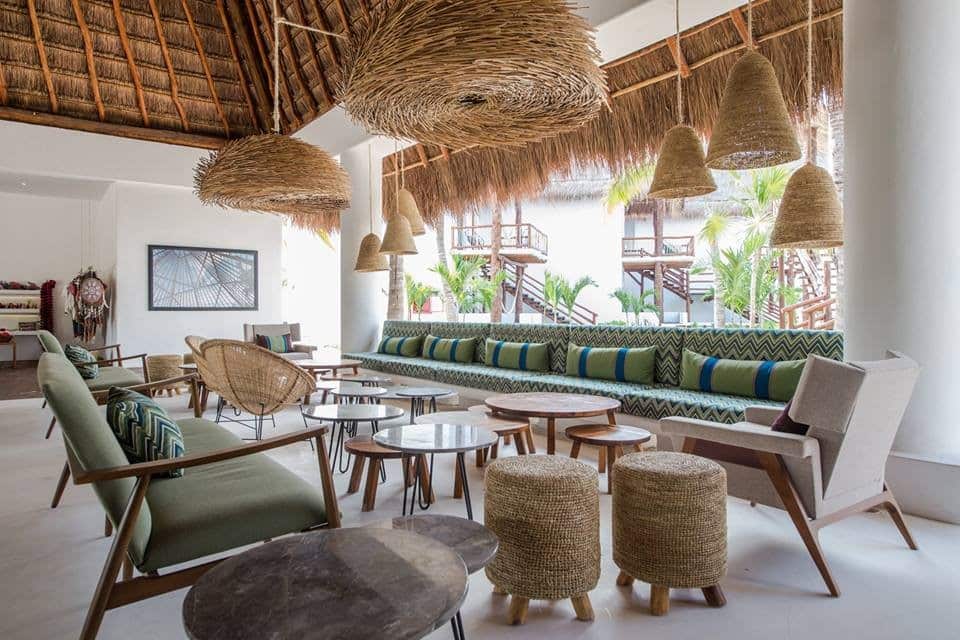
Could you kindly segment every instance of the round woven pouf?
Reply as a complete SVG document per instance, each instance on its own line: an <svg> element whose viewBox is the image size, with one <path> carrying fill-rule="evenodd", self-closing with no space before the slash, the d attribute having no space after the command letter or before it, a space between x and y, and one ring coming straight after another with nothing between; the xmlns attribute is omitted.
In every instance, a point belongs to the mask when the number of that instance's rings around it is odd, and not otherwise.
<svg viewBox="0 0 960 640"><path fill-rule="evenodd" d="M183 356L178 354L172 355L148 355L146 358L146 367L149 380L154 382L182 376L183 372L179 367L184 363ZM173 385L159 389L159 391L166 390L168 397L175 391L178 395L182 387L182 383L174 383Z"/></svg>
<svg viewBox="0 0 960 640"><path fill-rule="evenodd" d="M578 619L593 620L593 613L588 594L598 583L600 571L599 506L598 475L594 469L575 460L554 456L527 455L496 460L489 465L486 473L485 524L500 540L499 552L485 570L497 593L510 594L509 622L520 625L525 621L530 599L571 599Z"/></svg>
<svg viewBox="0 0 960 640"><path fill-rule="evenodd" d="M669 611L669 588L701 588L710 606L722 606L726 603L719 582L726 572L727 555L726 498L726 472L722 466L703 457L671 452L630 453L616 461L613 488L613 544L614 562L621 569L617 584L627 586L637 579L651 584L651 613L662 616Z"/></svg>

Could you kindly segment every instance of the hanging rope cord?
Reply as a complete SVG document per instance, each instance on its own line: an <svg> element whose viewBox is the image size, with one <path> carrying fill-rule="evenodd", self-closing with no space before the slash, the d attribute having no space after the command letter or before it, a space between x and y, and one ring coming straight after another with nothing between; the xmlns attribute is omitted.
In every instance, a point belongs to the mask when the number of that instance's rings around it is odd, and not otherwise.
<svg viewBox="0 0 960 640"><path fill-rule="evenodd" d="M748 0L748 16L747 31L748 35L747 48L751 50L755 49L755 46L753 38L753 0Z"/></svg>
<svg viewBox="0 0 960 640"><path fill-rule="evenodd" d="M807 162L814 162L813 154L814 146L814 127L813 123L814 117L813 74L813 0L808 0L807 5L807 23L806 27L807 43L807 65L806 90L808 103L807 108L808 127L807 154Z"/></svg>
<svg viewBox="0 0 960 640"><path fill-rule="evenodd" d="M372 143L368 143L368 188L369 210L370 233L373 233L374 217L373 209L374 210L373 184L372 171Z"/></svg>
<svg viewBox="0 0 960 640"><path fill-rule="evenodd" d="M682 69L680 63L682 56L682 51L680 41L680 12L679 8L680 2L676 0L675 5L676 38L677 56L677 80L676 84L677 100L677 111L678 125L683 125L684 121L683 94L682 89Z"/></svg>

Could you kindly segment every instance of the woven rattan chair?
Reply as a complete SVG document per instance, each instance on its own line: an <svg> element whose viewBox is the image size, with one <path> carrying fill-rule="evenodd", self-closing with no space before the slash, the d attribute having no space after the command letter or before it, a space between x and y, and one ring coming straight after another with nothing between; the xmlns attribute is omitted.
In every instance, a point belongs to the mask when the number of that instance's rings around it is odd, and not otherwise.
<svg viewBox="0 0 960 640"><path fill-rule="evenodd" d="M253 420L228 419L254 429L256 440L261 439L264 419L272 416L285 406L300 405L303 398L315 390L315 383L311 375L301 368L268 350L243 341L217 339L204 341L201 348L202 367L207 371L201 373L208 385L220 395L217 414L217 423L224 419L223 410L227 403L237 411L252 414Z"/></svg>
<svg viewBox="0 0 960 640"><path fill-rule="evenodd" d="M725 600L718 581L726 574L727 554L726 499L726 473L719 464L701 457L672 452L630 453L615 461L613 480L613 558L620 571L616 584L628 587L636 578L651 585L650 607L652 615L664 615L669 611L669 588L701 588L709 606L724 606Z"/></svg>

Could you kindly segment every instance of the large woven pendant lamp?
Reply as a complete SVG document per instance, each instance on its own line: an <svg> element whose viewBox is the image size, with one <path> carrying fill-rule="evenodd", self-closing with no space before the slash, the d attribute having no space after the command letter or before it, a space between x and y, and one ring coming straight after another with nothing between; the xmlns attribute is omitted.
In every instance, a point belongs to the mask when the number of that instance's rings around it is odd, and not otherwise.
<svg viewBox="0 0 960 640"><path fill-rule="evenodd" d="M801 158L801 150L783 98L774 68L766 58L755 50L752 31L753 0L748 3L748 50L735 64L726 82L718 114L711 137L706 158L706 166L712 169L725 170L753 169L774 166Z"/></svg>
<svg viewBox="0 0 960 640"><path fill-rule="evenodd" d="M684 117L682 83L682 73L678 63L677 76L677 106L678 124L670 129L666 134L661 148L648 194L649 197L667 199L693 197L709 194L717 189L716 185L709 170L705 167L705 159L701 141L697 133L692 127L684 125ZM680 40L679 0L675 1L676 31L676 44L679 51Z"/></svg>
<svg viewBox="0 0 960 640"><path fill-rule="evenodd" d="M403 150L401 150L399 156L399 166L401 185L397 195L398 199L398 207L400 214L406 218L410 224L413 236L421 236L426 234L426 228L417 204L413 195L410 191L405 188L405 160Z"/></svg>
<svg viewBox="0 0 960 640"><path fill-rule="evenodd" d="M389 267L387 256L381 253L381 239L373 230L374 203L373 192L372 165L372 145L368 142L368 177L369 199L370 232L362 238L359 249L355 268L355 272L365 272L388 271Z"/></svg>
<svg viewBox="0 0 960 640"><path fill-rule="evenodd" d="M280 133L279 90L279 46L273 46L273 132L251 136L228 142L218 151L201 160L195 169L195 189L201 202L246 211L286 214L299 225L330 231L327 227L339 228L339 213L350 204L350 178L332 156L321 148ZM278 43L281 20L278 16L277 0L273 1L274 42ZM285 25L301 28L313 28L284 21ZM308 215L315 217L316 223L307 222ZM330 36L342 37L330 32Z"/></svg>
<svg viewBox="0 0 960 640"><path fill-rule="evenodd" d="M409 220L399 210L399 194L400 190L399 171L395 171L395 207L393 213L388 219L380 252L387 255L410 255L418 253Z"/></svg>
<svg viewBox="0 0 960 640"><path fill-rule="evenodd" d="M808 106L808 146L807 163L792 174L786 186L771 236L771 246L778 248L808 249L815 248L830 248L843 246L842 206L833 179L829 172L815 164L813 119L814 107L812 70L813 54L812 32L813 28L813 13L812 0L808 0L807 41L807 76L806 83Z"/></svg>

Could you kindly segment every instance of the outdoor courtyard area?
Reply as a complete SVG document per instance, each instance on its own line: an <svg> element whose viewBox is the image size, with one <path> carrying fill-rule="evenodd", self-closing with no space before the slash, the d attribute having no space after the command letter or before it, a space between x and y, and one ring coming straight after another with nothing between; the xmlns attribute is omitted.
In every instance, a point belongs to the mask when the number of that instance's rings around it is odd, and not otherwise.
<svg viewBox="0 0 960 640"><path fill-rule="evenodd" d="M491 585L482 572L471 577L467 599L462 611L467 637L481 639L656 637L729 639L758 638L869 638L878 640L912 638L948 638L952 632L947 613L954 605L960 584L960 549L955 526L913 517L906 518L921 549L915 553L907 549L885 513L862 514L825 529L820 540L844 594L838 599L830 598L785 512L732 499L728 500L729 568L723 586L729 604L720 610L706 607L699 590L674 590L669 616L655 618L648 613L648 586L637 582L632 590L616 586L617 569L611 558L610 496L601 493L602 572L598 586L590 595L597 618L591 624L577 621L569 601L532 603L526 625L515 628L506 624L508 598L492 594ZM60 507L51 511L48 503L64 458L59 433L46 442L42 436L50 415L39 408L39 399L2 402L0 422L5 425L5 442L0 454L0 464L5 470L0 485L4 496L0 524L4 544L0 548L0 594L4 603L0 636L11 640L72 637L81 624L110 542L103 534L103 511L89 487L68 486ZM185 591L179 591L107 613L99 638L171 639L184 637L181 609ZM379 488L376 512L360 513L360 494L346 495L347 474L335 474L345 527L361 526L400 514L402 494L398 462L388 463L388 482ZM428 512L463 516L463 502L452 498L453 456L439 454L435 474L438 502ZM303 443L280 450L274 457L311 483L320 486L315 454ZM468 464L476 517L482 521L482 471ZM303 429L298 411L290 410L278 417L278 432ZM189 417L184 396L159 401L176 418ZM448 638L451 630L446 624L428 637L435 639ZM317 611L318 624L336 611ZM559 453L565 456L569 447L561 442Z"/></svg>

